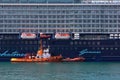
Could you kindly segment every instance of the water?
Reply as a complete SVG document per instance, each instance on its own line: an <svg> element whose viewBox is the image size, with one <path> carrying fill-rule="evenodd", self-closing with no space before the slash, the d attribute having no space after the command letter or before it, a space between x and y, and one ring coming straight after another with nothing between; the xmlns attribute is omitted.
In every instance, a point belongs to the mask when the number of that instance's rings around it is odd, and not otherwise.
<svg viewBox="0 0 120 80"><path fill-rule="evenodd" d="M0 80L120 80L120 63L118 62L83 62L79 63L79 62L70 63L64 62L66 63L13 63L7 62L4 62L0 63Z"/></svg>

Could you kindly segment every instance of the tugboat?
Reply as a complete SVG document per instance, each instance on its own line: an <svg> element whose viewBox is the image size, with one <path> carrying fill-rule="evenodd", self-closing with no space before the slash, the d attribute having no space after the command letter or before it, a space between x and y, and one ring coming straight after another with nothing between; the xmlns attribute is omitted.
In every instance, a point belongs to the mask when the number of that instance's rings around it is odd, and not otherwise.
<svg viewBox="0 0 120 80"><path fill-rule="evenodd" d="M42 41L41 39L41 44L40 48L37 52L37 55L35 56L31 56L28 54L23 58L11 58L11 62L60 62L62 60L62 56L61 55L57 56L51 56L51 54L49 52L49 48L43 49L42 45Z"/></svg>

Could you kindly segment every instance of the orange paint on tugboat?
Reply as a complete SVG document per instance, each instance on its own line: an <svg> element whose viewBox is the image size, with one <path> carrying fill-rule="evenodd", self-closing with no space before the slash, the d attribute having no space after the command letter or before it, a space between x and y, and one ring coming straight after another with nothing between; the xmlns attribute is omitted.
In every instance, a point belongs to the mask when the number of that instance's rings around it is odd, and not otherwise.
<svg viewBox="0 0 120 80"><path fill-rule="evenodd" d="M49 58L34 58L36 59L32 58L34 59L30 58L13 58L12 57L11 62L60 62L62 58L62 56L53 56Z"/></svg>

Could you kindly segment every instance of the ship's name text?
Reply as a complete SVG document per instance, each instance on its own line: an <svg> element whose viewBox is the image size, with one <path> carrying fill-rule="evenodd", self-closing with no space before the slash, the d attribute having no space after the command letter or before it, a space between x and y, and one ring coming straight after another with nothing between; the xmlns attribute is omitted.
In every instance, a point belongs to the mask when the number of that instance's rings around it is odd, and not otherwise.
<svg viewBox="0 0 120 80"><path fill-rule="evenodd" d="M8 49L7 51L6 51L2 53L0 53L0 57L23 57L27 54L21 53L21 54L17 51L16 51L9 53Z"/></svg>
<svg viewBox="0 0 120 80"><path fill-rule="evenodd" d="M100 54L102 52L100 51L88 51L88 49L85 49L79 52L80 54L78 55L89 54Z"/></svg>

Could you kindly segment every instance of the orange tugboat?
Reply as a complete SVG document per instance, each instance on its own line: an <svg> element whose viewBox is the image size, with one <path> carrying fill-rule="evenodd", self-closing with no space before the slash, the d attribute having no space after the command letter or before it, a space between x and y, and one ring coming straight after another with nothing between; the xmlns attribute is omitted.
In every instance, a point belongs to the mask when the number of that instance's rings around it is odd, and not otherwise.
<svg viewBox="0 0 120 80"><path fill-rule="evenodd" d="M41 40L41 45L39 50L38 51L36 56L33 56L27 55L23 58L11 58L11 62L60 62L62 60L62 56L61 55L57 56L51 56L51 54L49 52L49 48L45 49L44 50L42 46L42 42Z"/></svg>

